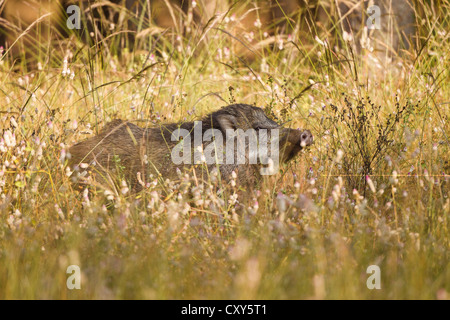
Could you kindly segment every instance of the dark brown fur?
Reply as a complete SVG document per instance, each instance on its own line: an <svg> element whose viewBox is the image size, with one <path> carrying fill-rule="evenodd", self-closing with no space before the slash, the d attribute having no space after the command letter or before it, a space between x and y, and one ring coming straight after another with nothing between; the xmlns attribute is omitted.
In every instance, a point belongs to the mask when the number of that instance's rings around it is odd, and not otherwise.
<svg viewBox="0 0 450 320"><path fill-rule="evenodd" d="M164 178L177 179L177 168L181 170L195 168L195 173L198 179L207 179L207 175L217 168L217 164L201 165L175 165L172 160L171 155L172 150L180 141L171 141L172 133L180 128L193 132L195 122L173 123L145 129L121 120L114 120L106 125L98 135L72 146L69 151L71 156L69 165L77 172L74 177L78 176L86 168L79 168L82 163L89 165L88 171L94 173L97 181L104 183L110 181L108 177L109 173L120 174L129 182L133 190L141 190L141 185L138 178L138 172L141 172L141 181L149 182L149 175L153 174L154 178L160 175ZM244 104L237 104L225 107L209 115L202 119L202 133L211 128L219 129L225 135L225 129L256 129L254 130L279 128L278 124L267 117L262 109ZM312 134L307 130L299 130L280 128L280 163L289 161L296 156L303 146L312 144ZM237 182L242 184L255 182L261 178L259 171L262 165L244 164L219 164L221 178L226 181L230 180L233 170L237 175ZM191 145L193 149L193 134L191 134ZM204 142L205 147L209 142Z"/></svg>

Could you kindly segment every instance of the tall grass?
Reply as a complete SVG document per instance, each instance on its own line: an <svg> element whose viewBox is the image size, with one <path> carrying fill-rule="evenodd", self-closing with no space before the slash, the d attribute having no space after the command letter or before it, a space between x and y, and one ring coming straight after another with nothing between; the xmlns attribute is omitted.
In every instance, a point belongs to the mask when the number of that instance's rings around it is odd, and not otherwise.
<svg viewBox="0 0 450 320"><path fill-rule="evenodd" d="M255 22L256 32L244 32L235 25L241 16L258 17L257 3L238 4L205 22L195 21L192 6L185 14L173 6L175 28L161 29L142 15L132 17L138 23L130 38L123 20L115 25L88 10L91 20L99 19L98 32L85 20L82 33L61 37L44 45L46 54L26 52L19 61L7 47L0 54L0 110L2 134L0 148L0 298L45 299L111 298L154 299L405 299L448 299L450 290L449 243L450 186L449 69L449 0L435 2L417 1L419 35L416 46L389 63L346 40L336 21L299 28L300 18L285 12L286 23L272 29ZM131 195L126 182L116 177L109 186L75 191L66 165L69 145L88 137L113 118L123 118L144 126L194 119L234 101L261 106L280 123L312 130L316 144L254 190L182 174L176 182L150 177L142 193ZM67 289L67 266L78 265L82 273L80 291ZM369 290L366 285L368 266L379 265L381 272L381 290ZM119 14L132 16L121 7L110 6Z"/></svg>

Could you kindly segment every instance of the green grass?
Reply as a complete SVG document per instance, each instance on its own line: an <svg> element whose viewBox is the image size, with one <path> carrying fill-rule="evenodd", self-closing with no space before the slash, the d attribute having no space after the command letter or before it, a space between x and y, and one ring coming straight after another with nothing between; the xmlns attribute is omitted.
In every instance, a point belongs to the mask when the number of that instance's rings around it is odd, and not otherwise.
<svg viewBox="0 0 450 320"><path fill-rule="evenodd" d="M10 50L0 61L0 125L3 130L0 145L0 299L392 299L449 299L450 287L449 253L450 249L450 162L449 0L442 0L440 15L432 15L432 6L419 2L426 14L420 26L420 46L379 69L366 50L358 53L347 44L341 48L321 45L311 33L298 30L280 34L272 47L261 29L244 48L238 48L244 38L222 17L201 28L192 23L190 34L168 31L138 40L131 51L120 46L125 40L120 33L90 47L74 37L46 45L47 55L35 54L16 61ZM127 192L126 183L118 178L114 186L79 192L74 190L65 167L68 146L93 134L111 119L149 120L153 123L193 120L234 101L264 107L279 123L310 129L316 139L314 145L254 191L182 176L178 181L159 181L155 179L137 196ZM79 265L82 274L80 291L67 289L68 265ZM379 265L381 272L381 290L369 290L366 285L368 266ZM335 107L342 113L359 105L368 117L350 122L331 110ZM386 143L381 143L379 131L391 126ZM329 26L317 35L324 41L333 32ZM395 121L395 113L403 106L411 106ZM71 72L64 76L64 57ZM256 53L253 58L245 57L250 49ZM367 156L376 159L367 167ZM375 116L368 113L380 107ZM358 149L356 140L366 147Z"/></svg>

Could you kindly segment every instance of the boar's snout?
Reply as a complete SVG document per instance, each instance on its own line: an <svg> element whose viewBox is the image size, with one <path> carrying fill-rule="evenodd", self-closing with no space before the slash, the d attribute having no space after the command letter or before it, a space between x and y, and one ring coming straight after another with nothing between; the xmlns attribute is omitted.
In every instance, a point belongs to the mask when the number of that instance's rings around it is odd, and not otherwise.
<svg viewBox="0 0 450 320"><path fill-rule="evenodd" d="M313 142L313 136L309 130L306 130L302 132L300 138L300 146L303 147L310 146Z"/></svg>
<svg viewBox="0 0 450 320"><path fill-rule="evenodd" d="M282 137L280 141L280 146L282 146L281 157L281 162L286 162L294 158L300 151L313 143L313 136L309 130L293 129L282 129Z"/></svg>

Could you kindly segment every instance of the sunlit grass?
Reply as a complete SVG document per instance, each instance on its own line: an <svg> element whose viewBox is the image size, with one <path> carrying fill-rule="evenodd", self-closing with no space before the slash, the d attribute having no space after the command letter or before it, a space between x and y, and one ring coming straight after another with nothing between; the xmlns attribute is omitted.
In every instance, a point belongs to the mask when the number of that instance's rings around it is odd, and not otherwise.
<svg viewBox="0 0 450 320"><path fill-rule="evenodd" d="M351 41L332 48L326 31L317 35L298 30L269 34L255 21L258 31L251 35L237 32L232 23L245 8L236 8L209 22L205 29L192 22L188 31L145 29L145 20L136 32L147 35L135 42L131 50L120 47L126 37L111 27L112 36L91 47L73 37L45 47L53 59L31 56L32 66L2 49L0 64L0 154L0 298L49 299L85 298L182 299L397 299L448 299L450 290L449 243L450 188L449 67L449 14L433 18L430 5L423 3L426 15L421 26L421 46L386 64L368 51L357 52ZM126 182L117 177L109 186L79 191L73 188L66 166L69 146L92 135L111 119L123 118L144 126L195 119L232 102L256 104L285 126L310 129L316 139L314 145L253 191L182 175L175 181L164 181L154 176L139 195L130 194ZM387 120L407 104L415 107L401 116L376 158L366 171L364 155L373 155L379 137L377 125L385 129ZM378 114L353 122L338 117L332 107L345 114L349 105L361 105L368 111L379 108ZM81 290L69 290L66 285L68 265L81 266ZM369 290L366 285L368 266L379 265L381 272L381 290ZM364 138L368 148L361 150L354 144L362 139L357 131L370 128ZM441 4L449 13L450 3L446 0Z"/></svg>

